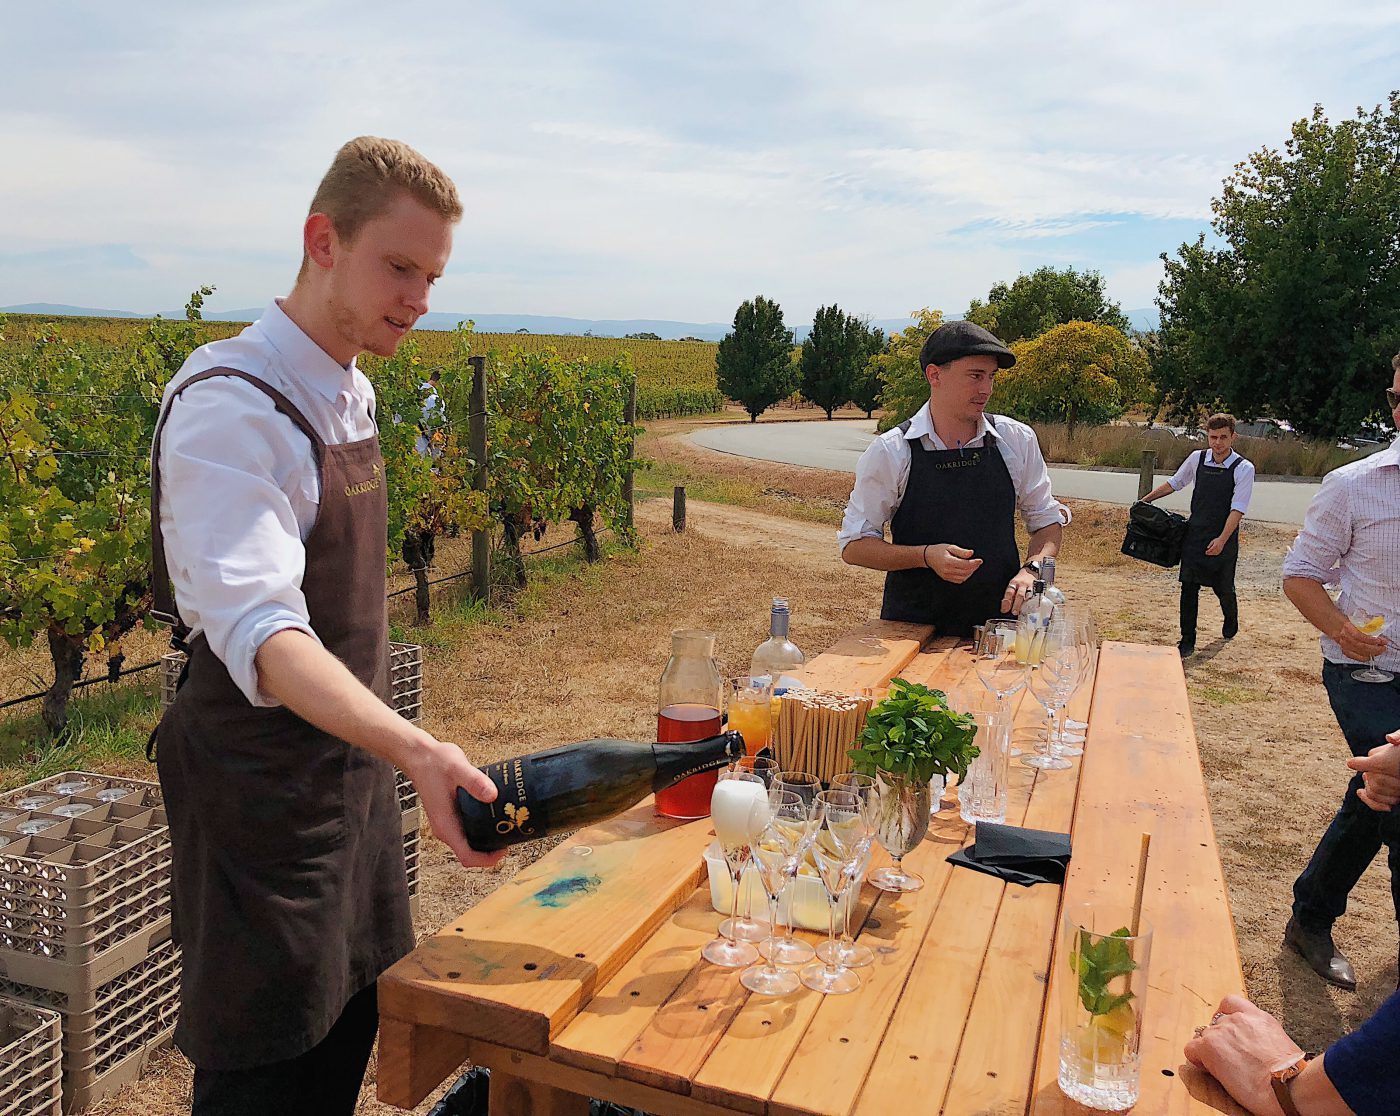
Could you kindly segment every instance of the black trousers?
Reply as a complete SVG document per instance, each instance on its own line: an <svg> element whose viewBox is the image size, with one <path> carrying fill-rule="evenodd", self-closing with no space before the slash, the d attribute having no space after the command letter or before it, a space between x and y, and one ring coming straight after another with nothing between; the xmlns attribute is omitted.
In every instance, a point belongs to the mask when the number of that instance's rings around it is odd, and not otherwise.
<svg viewBox="0 0 1400 1116"><path fill-rule="evenodd" d="M1364 782L1359 772L1350 782L1340 808L1322 838L1307 867L1294 884L1293 915L1308 930L1327 930L1346 911L1348 895L1383 846L1387 848L1393 903L1400 921L1400 810L1374 812L1356 797ZM1323 668L1323 681L1339 725L1353 755L1361 756L1385 742L1385 735L1400 725L1400 678L1388 683L1368 683L1351 678L1355 665L1326 662Z"/></svg>
<svg viewBox="0 0 1400 1116"><path fill-rule="evenodd" d="M1183 582L1181 586L1180 605L1181 641L1191 646L1195 645L1201 584ZM1233 579L1228 584L1212 587L1221 607L1223 618L1222 631L1232 637L1238 630L1238 602Z"/></svg>
<svg viewBox="0 0 1400 1116"><path fill-rule="evenodd" d="M231 1071L194 1070L192 1116L305 1116L312 1113L325 1116L353 1116L378 1026L377 991L373 984L352 997L325 1039L304 1054L288 1060L254 1068Z"/></svg>

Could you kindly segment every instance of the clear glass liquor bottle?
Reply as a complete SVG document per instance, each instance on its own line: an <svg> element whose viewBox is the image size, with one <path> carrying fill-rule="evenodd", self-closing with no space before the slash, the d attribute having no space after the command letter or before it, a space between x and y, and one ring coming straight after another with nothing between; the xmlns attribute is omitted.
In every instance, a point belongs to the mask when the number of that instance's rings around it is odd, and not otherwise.
<svg viewBox="0 0 1400 1116"><path fill-rule="evenodd" d="M751 661L750 676L756 679L767 678L776 690L788 685L782 681L783 675L805 664L805 656L789 637L790 612L787 600L779 597L773 599L770 623L770 637L757 648Z"/></svg>
<svg viewBox="0 0 1400 1116"><path fill-rule="evenodd" d="M1045 583L1044 599L1052 611L1053 616L1063 615L1062 609L1066 602L1065 593L1055 585L1057 563L1055 557L1046 557L1042 563L1042 578Z"/></svg>

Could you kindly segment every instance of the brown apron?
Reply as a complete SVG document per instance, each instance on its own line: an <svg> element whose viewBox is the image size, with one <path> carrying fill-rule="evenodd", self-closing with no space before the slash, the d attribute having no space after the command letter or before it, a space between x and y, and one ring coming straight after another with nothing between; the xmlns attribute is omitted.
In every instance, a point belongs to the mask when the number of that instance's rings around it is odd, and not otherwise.
<svg viewBox="0 0 1400 1116"><path fill-rule="evenodd" d="M394 773L390 765L321 731L283 707L253 707L201 635L189 643L187 677L158 727L158 771L172 830L174 933L183 950L181 1005L175 1042L199 1069L247 1069L299 1056L324 1038L350 998L411 949L413 940ZM193 376L175 393L212 376L234 376L256 386L311 440L318 462L322 502L307 540L303 588L313 629L329 651L382 699L389 694L385 548L387 503L378 438L326 445L305 417L278 391L249 374L220 367ZM160 526L159 446L166 415L161 417L153 446L152 519L157 610L175 614Z"/></svg>

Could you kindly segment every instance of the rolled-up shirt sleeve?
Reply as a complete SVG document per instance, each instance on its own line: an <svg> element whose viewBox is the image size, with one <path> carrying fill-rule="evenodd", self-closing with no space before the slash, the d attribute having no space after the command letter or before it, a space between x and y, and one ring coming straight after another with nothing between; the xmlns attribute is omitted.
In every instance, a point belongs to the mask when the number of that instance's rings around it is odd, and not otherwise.
<svg viewBox="0 0 1400 1116"><path fill-rule="evenodd" d="M161 525L177 604L186 623L203 634L239 689L254 706L279 705L259 689L255 655L262 642L280 630L299 629L316 639L302 587L305 570L303 535L284 485L300 485L298 463L310 452L309 443L261 392L240 380L224 379L197 384L173 400L160 445L162 486Z"/></svg>
<svg viewBox="0 0 1400 1116"><path fill-rule="evenodd" d="M1283 562L1282 573L1284 578L1303 577L1325 584L1335 583L1340 559L1351 547L1351 517L1348 505L1349 499L1345 478L1334 472L1325 476L1306 513L1303 526Z"/></svg>
<svg viewBox="0 0 1400 1116"><path fill-rule="evenodd" d="M850 542L864 537L883 538L885 524L889 522L900 502L907 481L909 447L900 439L884 436L874 440L863 452L857 463L854 484L838 535L838 549L842 552Z"/></svg>
<svg viewBox="0 0 1400 1116"><path fill-rule="evenodd" d="M1172 477L1167 482L1173 491L1179 491L1194 481L1200 461L1201 455L1199 451L1193 451L1187 455Z"/></svg>
<svg viewBox="0 0 1400 1116"><path fill-rule="evenodd" d="M1255 477L1255 469L1252 463L1245 459L1241 459L1236 467L1235 474L1234 490L1231 505L1231 510L1238 511L1242 516L1247 514L1252 495Z"/></svg>
<svg viewBox="0 0 1400 1116"><path fill-rule="evenodd" d="M1055 524L1068 525L1073 518L1069 508L1054 497L1048 468L1037 440L1033 433L1024 448L1024 454L1021 464L1021 483L1017 487L1017 504L1026 530L1032 534L1041 529Z"/></svg>

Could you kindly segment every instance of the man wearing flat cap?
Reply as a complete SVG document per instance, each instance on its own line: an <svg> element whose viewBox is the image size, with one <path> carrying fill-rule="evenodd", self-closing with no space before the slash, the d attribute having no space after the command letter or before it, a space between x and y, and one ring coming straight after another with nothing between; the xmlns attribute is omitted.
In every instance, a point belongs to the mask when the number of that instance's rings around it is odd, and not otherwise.
<svg viewBox="0 0 1400 1116"><path fill-rule="evenodd" d="M881 618L934 625L939 635L969 636L974 626L995 617L1015 615L1030 592L1044 558L1056 555L1071 511L1053 497L1049 475L1034 431L1028 425L985 411L998 370L1013 366L1016 356L992 334L970 322L956 320L932 332L919 356L930 388L930 401L911 418L876 438L858 461L855 482L838 537L844 562L886 572ZM1015 538L1015 515L1018 510L1030 536L1027 560L1022 562Z"/></svg>

